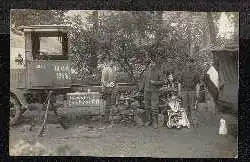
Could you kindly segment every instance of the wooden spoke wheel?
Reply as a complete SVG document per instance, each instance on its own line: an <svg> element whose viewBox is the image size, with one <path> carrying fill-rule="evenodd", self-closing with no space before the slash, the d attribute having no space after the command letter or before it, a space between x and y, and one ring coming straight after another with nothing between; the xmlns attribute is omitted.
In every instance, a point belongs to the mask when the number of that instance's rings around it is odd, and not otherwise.
<svg viewBox="0 0 250 162"><path fill-rule="evenodd" d="M12 125L16 124L17 121L21 115L21 105L19 101L15 96L11 95L10 96L10 126L14 126Z"/></svg>
<svg viewBox="0 0 250 162"><path fill-rule="evenodd" d="M172 128L172 125L170 119L167 123L167 127L170 128Z"/></svg>

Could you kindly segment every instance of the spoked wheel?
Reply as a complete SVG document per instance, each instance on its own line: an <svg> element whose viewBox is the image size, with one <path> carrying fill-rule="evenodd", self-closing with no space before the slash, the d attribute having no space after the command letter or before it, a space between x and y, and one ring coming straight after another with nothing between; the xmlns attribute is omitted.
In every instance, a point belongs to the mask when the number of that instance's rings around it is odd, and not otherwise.
<svg viewBox="0 0 250 162"><path fill-rule="evenodd" d="M172 128L172 125L170 119L167 123L167 127L170 128Z"/></svg>
<svg viewBox="0 0 250 162"><path fill-rule="evenodd" d="M15 123L16 125L16 123L19 118L21 114L21 105L16 97L12 95L10 95L10 126L13 126Z"/></svg>
<svg viewBox="0 0 250 162"><path fill-rule="evenodd" d="M174 119L175 124L177 129L180 129L181 127L179 124L179 119L180 121L179 116L175 116Z"/></svg>

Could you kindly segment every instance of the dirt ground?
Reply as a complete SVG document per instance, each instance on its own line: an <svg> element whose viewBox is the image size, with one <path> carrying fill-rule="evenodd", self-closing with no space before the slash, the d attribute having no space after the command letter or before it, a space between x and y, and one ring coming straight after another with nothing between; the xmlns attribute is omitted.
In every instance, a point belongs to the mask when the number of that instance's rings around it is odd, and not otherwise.
<svg viewBox="0 0 250 162"><path fill-rule="evenodd" d="M34 139L44 145L48 148L53 149L67 145L67 146L79 151L79 155L84 156L103 156L108 157L112 156L125 157L152 157L175 158L231 158L235 156L238 148L237 142L235 137L231 135L230 130L228 135L223 136L218 134L219 126L219 117L211 113L204 110L200 110L197 116L199 123L195 128L169 129L165 127L154 129L149 126L148 127L136 126L127 126L115 124L106 125L101 124L97 121L75 120L69 129L65 130L61 128L59 124L55 123L53 114L50 114L45 137L35 137L37 127L32 131L28 130L30 122L27 120L34 114L30 113L24 114L23 119L25 119L21 124L10 129L10 147L11 147L20 140L29 141ZM228 116L226 120L228 124L238 122L230 116Z"/></svg>

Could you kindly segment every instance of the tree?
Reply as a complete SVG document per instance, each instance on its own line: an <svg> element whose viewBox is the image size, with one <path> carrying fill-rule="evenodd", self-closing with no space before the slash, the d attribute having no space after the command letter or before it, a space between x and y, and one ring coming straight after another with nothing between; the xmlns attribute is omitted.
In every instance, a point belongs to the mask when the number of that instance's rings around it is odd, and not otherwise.
<svg viewBox="0 0 250 162"><path fill-rule="evenodd" d="M207 18L209 27L209 33L210 41L209 42L211 46L212 44L212 47L215 43L216 37L216 29L214 28L216 28L213 17L212 12L208 12L207 14Z"/></svg>
<svg viewBox="0 0 250 162"><path fill-rule="evenodd" d="M108 16L104 18L102 25L100 28L102 35L101 37L104 37L102 44L103 51L107 51L100 55L110 55L115 58L119 67L129 74L130 78L134 81L141 75L146 68L150 59L154 59L158 55L159 51L159 46L162 38L161 37L162 32L161 28L162 14L161 12L124 12L112 13Z"/></svg>
<svg viewBox="0 0 250 162"><path fill-rule="evenodd" d="M69 39L70 51L71 51L73 55L72 62L72 67L77 70L77 74L75 77L76 79L83 80L87 80L91 81L91 77L95 76L97 74L99 74L97 70L98 60L97 56L98 52L98 44L97 40L98 34L98 12L96 11L92 11L88 12L88 16L86 17L86 21L83 21L81 14L81 13L71 16L69 16L65 17L65 23L69 25Z"/></svg>
<svg viewBox="0 0 250 162"><path fill-rule="evenodd" d="M119 71L128 73L132 81L137 81L148 66L150 59L158 59L162 64L166 64L166 67L173 67L166 70L174 70L178 73L185 69L186 60L191 57L195 58L197 66L203 73L212 60L212 55L207 49L212 44L217 44L218 40L216 36L219 30L216 24L220 17L220 13L204 13L176 11L167 12L159 11L83 11L71 16L65 16L66 11L52 10L11 10L11 30L19 30L19 26L23 25L44 24L60 24L64 23L69 25L69 48L73 55L72 61L72 65L78 72L76 78L90 80L89 77L95 76L97 81L100 73L98 65L102 63L105 57L113 57L117 66ZM230 17L230 21L235 23L237 27L238 17L233 13L225 13ZM88 14L83 21L82 14Z"/></svg>
<svg viewBox="0 0 250 162"><path fill-rule="evenodd" d="M168 62L172 64L174 69L180 66L179 72L185 64L186 59L190 57L191 45L192 43L199 47L202 43L204 35L207 34L202 30L206 25L205 16L203 13L198 23L193 23L194 16L198 15L191 12L171 12L171 14L167 13L168 17L163 20L164 12L157 12L135 11L133 12L117 12L107 16L102 19L102 25L100 29L103 34L104 39L102 49L109 52L102 53L102 55L113 55L122 69L129 73L130 76L133 80L139 71L139 77L146 68L150 59L157 58L163 62ZM199 53L192 57L196 57L200 53L198 48L194 53ZM177 25L171 25L175 23Z"/></svg>
<svg viewBox="0 0 250 162"><path fill-rule="evenodd" d="M207 15L207 19L209 23L209 34L211 39L210 44L210 46L221 46L226 44L230 42L231 43L237 43L238 45L239 30L238 25L239 27L239 16L237 12L208 12ZM234 29L233 33L231 38L227 38L223 36L218 36L218 34L220 31L221 30L220 27L221 25L225 25L225 27L223 26L222 28L226 28L231 25ZM221 29L223 30L225 30L226 29ZM225 31L225 32L229 33L226 31ZM226 21L228 22L225 22ZM222 24L223 23L225 24Z"/></svg>

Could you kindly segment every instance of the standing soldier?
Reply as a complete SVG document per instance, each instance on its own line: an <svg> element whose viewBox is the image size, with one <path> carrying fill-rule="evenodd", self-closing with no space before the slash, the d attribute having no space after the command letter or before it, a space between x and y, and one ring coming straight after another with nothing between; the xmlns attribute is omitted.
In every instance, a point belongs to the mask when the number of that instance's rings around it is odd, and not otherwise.
<svg viewBox="0 0 250 162"><path fill-rule="evenodd" d="M196 102L199 96L200 86L200 81L198 73L195 71L194 64L194 60L192 59L190 59L187 64L188 68L183 72L180 78L178 86L178 90L179 94L182 98L182 102L184 107L187 111L187 115L190 120L192 121L192 113L195 108L196 104Z"/></svg>
<svg viewBox="0 0 250 162"><path fill-rule="evenodd" d="M163 83L160 78L161 76L159 65L158 64L157 66L155 61L152 61L149 66L149 68L146 72L145 70L143 83L140 89L144 89L144 99L146 114L146 122L145 124L146 126L151 124L152 123L154 128L158 128L158 124L159 102L159 89L163 84Z"/></svg>
<svg viewBox="0 0 250 162"><path fill-rule="evenodd" d="M105 101L105 122L108 122L109 120L110 114L110 110L112 106L113 103L114 105L114 102L112 102L112 98L114 91L114 90L116 86L116 72L113 66L113 60L108 60L107 58L106 63L106 65L104 67L102 71L101 84L102 82L102 91L103 97Z"/></svg>

